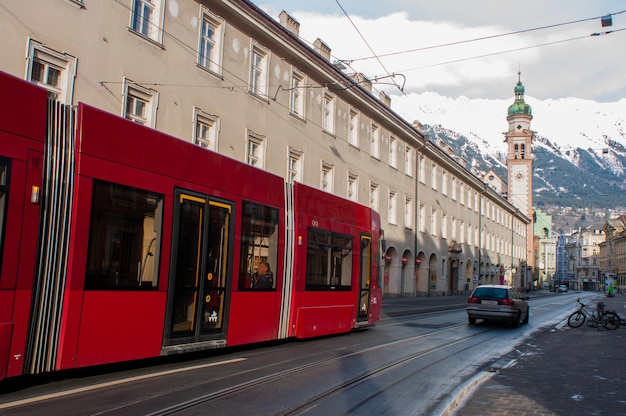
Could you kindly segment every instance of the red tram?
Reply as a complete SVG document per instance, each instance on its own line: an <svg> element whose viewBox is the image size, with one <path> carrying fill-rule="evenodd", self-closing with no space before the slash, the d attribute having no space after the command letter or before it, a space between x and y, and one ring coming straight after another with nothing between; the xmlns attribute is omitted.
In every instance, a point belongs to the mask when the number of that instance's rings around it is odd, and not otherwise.
<svg viewBox="0 0 626 416"><path fill-rule="evenodd" d="M378 277L381 229L378 214L372 209L298 183L285 185L283 178L81 103L76 110L47 100L46 90L0 72L0 88L10 100L0 101L0 379L17 376L294 337L305 338L346 332L375 323L380 317L382 294ZM262 263L269 268L269 285L260 289L256 272Z"/></svg>

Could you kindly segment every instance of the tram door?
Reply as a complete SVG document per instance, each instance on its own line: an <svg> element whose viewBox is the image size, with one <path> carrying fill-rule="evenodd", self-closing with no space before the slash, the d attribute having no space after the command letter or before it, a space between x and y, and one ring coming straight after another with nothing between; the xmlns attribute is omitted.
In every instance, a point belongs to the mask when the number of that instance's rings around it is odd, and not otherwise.
<svg viewBox="0 0 626 416"><path fill-rule="evenodd" d="M234 209L232 203L214 200L207 196L178 191L176 195L177 204L174 210L172 256L168 310L168 319L169 337L166 335L166 345L205 341L225 338L225 314L227 310L227 278L230 265L233 226L231 216Z"/></svg>
<svg viewBox="0 0 626 416"><path fill-rule="evenodd" d="M360 247L361 251L360 259L359 298L357 322L367 322L369 317L370 295L370 290L372 275L371 277L372 245L372 237L367 235L362 235Z"/></svg>

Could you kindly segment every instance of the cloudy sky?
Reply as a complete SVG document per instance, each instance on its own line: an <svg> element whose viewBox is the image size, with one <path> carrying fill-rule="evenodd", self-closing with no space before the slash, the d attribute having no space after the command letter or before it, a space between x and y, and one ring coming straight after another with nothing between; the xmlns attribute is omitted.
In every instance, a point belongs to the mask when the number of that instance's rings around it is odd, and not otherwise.
<svg viewBox="0 0 626 416"><path fill-rule="evenodd" d="M574 97L602 102L614 102L626 97L626 2L617 0L527 0L523 2L496 0L440 0L252 0L255 4L276 20L283 9L300 23L300 38L309 43L320 37L332 50L333 59L345 61L351 70L361 72L376 82L373 87L390 95L417 93L430 91L454 98L461 96L472 98L506 99L512 96L519 70L528 95L542 100ZM600 17L612 14L612 27L602 27Z"/></svg>

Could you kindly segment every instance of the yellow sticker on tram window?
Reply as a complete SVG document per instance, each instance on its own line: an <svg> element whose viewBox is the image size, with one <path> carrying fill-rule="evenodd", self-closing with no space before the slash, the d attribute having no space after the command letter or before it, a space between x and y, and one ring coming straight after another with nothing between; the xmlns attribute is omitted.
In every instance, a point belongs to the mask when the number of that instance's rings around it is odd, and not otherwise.
<svg viewBox="0 0 626 416"><path fill-rule="evenodd" d="M210 295L206 295L205 300L206 303L209 303L211 299L211 296Z"/></svg>
<svg viewBox="0 0 626 416"><path fill-rule="evenodd" d="M212 273L208 273L207 278L209 281L213 279L213 275Z"/></svg>

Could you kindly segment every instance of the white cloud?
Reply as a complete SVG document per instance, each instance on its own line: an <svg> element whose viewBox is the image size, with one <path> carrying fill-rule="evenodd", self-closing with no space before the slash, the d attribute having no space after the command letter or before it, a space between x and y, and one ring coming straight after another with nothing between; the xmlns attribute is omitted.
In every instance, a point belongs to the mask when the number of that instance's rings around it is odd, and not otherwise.
<svg viewBox="0 0 626 416"><path fill-rule="evenodd" d="M311 43L318 37L330 46L335 59L352 60L351 67L371 78L388 73L402 73L406 78L405 93L434 91L455 97L465 95L475 98L503 98L509 96L520 68L524 82L536 97L543 99L573 96L601 101L616 101L626 96L626 77L622 74L626 63L626 54L621 53L626 37L626 13L613 16L613 27L602 28L598 19L450 46L433 48L428 47L482 38L600 16L615 11L615 2L605 0L590 2L583 0L529 1L512 8L509 2L482 0L475 2L455 2L453 7L447 2L429 2L425 4L396 0L381 2L368 2L345 0L341 3L350 16L352 24L335 3L271 0L259 4L275 19L283 8L299 21L301 38ZM390 93L398 92L394 86L375 84L375 88ZM595 32L602 32L608 29L615 33L601 36L589 36ZM368 44L381 59L360 59L373 56ZM418 51L399 53L424 48Z"/></svg>

